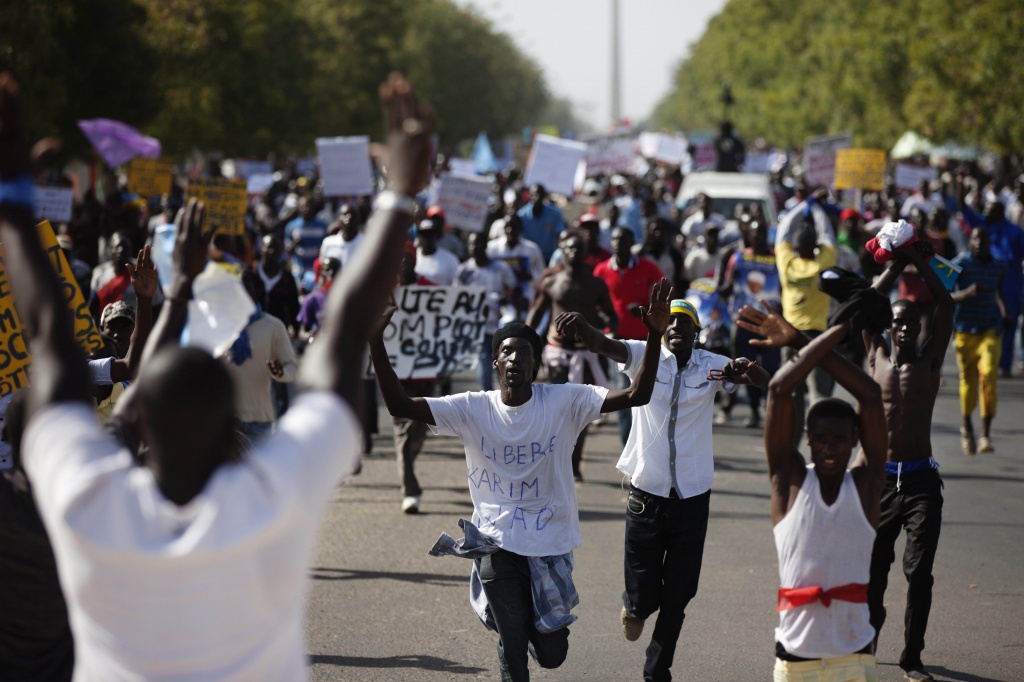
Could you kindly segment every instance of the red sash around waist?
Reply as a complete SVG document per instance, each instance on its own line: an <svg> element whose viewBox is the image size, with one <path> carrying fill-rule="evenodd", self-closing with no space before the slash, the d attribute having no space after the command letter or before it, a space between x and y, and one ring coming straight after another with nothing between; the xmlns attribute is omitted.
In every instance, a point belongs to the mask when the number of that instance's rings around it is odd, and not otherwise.
<svg viewBox="0 0 1024 682"><path fill-rule="evenodd" d="M778 593L777 613L809 604L820 600L825 607L829 607L832 600L844 601L854 603L867 603L867 584L852 583L825 590L819 586L815 586L799 588L779 588Z"/></svg>

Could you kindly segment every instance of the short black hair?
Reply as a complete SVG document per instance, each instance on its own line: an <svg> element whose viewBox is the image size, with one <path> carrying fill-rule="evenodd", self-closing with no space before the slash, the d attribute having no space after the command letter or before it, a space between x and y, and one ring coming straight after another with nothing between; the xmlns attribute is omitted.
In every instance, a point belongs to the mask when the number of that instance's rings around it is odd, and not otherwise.
<svg viewBox="0 0 1024 682"><path fill-rule="evenodd" d="M824 398L813 404L807 412L806 421L808 430L812 429L815 423L820 419L831 418L849 420L853 429L859 429L859 417L853 407L847 402L837 398Z"/></svg>
<svg viewBox="0 0 1024 682"><path fill-rule="evenodd" d="M527 325L520 323L511 323L499 329L494 333L491 345L492 359L496 359L501 345L503 341L509 338L524 338L530 345L534 354L534 359L538 364L541 358L541 354L543 349L543 342L535 330Z"/></svg>

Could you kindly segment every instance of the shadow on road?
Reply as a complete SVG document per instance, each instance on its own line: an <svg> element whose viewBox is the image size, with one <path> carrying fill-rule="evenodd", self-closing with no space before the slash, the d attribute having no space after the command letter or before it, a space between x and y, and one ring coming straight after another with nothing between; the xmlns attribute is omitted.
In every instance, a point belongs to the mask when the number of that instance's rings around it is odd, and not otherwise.
<svg viewBox="0 0 1024 682"><path fill-rule="evenodd" d="M980 676L969 673L951 670L941 666L934 666L930 665L926 668L936 675L958 682L1006 682L1006 681L988 677Z"/></svg>
<svg viewBox="0 0 1024 682"><path fill-rule="evenodd" d="M403 581L421 584L430 584L441 585L454 583L459 584L465 583L466 579L464 575L457 576L444 574L420 573L405 573L381 571L371 571L347 569L327 568L311 568L310 578L314 580L337 581L386 579Z"/></svg>
<svg viewBox="0 0 1024 682"><path fill-rule="evenodd" d="M459 674L475 674L485 672L485 669L459 665L453 662L439 657L418 655L406 656L395 656L378 658L366 657L314 654L310 658L311 664L329 665L343 667L382 668L414 668L440 671Z"/></svg>

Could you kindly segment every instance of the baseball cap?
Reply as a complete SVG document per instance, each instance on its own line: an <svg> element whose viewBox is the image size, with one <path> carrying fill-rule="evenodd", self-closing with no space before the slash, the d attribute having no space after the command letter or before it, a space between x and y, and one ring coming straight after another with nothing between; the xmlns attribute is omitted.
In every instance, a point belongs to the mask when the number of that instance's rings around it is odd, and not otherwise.
<svg viewBox="0 0 1024 682"><path fill-rule="evenodd" d="M109 304L103 309L100 320L101 327L105 326L114 319L121 318L127 319L134 324L135 318L135 309L131 306L122 300L119 300Z"/></svg>
<svg viewBox="0 0 1024 682"><path fill-rule="evenodd" d="M684 299L675 299L670 302L670 314L681 314L686 315L691 318L698 329L702 328L697 311L692 304Z"/></svg>
<svg viewBox="0 0 1024 682"><path fill-rule="evenodd" d="M446 216L444 209L437 205L433 205L428 208L425 215L429 218L440 216L443 220Z"/></svg>
<svg viewBox="0 0 1024 682"><path fill-rule="evenodd" d="M427 218L420 221L417 227L417 233L427 232L431 232L439 230L439 226L432 218Z"/></svg>

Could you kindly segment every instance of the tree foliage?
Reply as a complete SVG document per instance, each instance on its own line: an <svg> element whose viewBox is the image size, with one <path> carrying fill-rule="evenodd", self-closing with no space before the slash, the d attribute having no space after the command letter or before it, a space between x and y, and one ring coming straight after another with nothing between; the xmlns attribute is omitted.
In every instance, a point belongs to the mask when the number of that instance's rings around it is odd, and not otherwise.
<svg viewBox="0 0 1024 682"><path fill-rule="evenodd" d="M12 70L25 85L33 135L60 134L83 149L86 143L75 131L75 120L102 116L125 121L160 139L167 153L179 155L195 149L218 150L227 155L264 158L273 152L311 151L314 137L380 133L377 87L391 70L402 69L436 108L442 142L455 143L485 130L494 136L513 133L535 120L551 100L540 68L487 20L446 0L60 0L20 0L0 14L0 70Z"/></svg>
<svg viewBox="0 0 1024 682"><path fill-rule="evenodd" d="M654 116L657 124L688 129L712 129L724 113L719 99L722 82L730 82L736 102L730 117L745 137L762 136L778 144L800 146L807 136L844 130L855 132L855 144L888 148L906 129L914 129L935 140L978 142L1004 153L1024 150L1024 129L1016 116L1024 104L1024 13L1018 0L911 0L899 3L863 3L850 0L730 0L676 71L674 90L659 104Z"/></svg>

